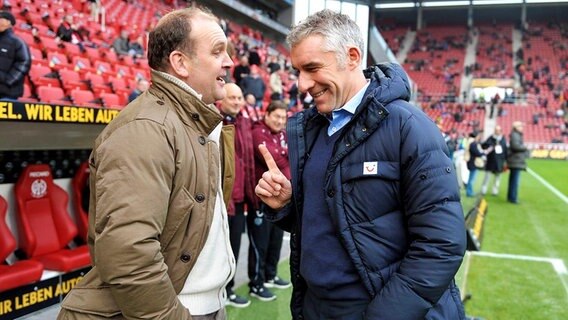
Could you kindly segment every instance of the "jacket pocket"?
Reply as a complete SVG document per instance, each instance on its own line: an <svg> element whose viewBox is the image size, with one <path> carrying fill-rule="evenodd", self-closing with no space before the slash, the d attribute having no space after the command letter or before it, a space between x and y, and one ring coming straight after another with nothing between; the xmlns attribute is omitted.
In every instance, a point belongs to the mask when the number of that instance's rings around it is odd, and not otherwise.
<svg viewBox="0 0 568 320"><path fill-rule="evenodd" d="M65 309L81 313L96 315L107 318L114 317L122 313L120 309L116 304L112 295L110 288L105 286L99 287L82 287L84 288L75 287L64 300L61 306Z"/></svg>
<svg viewBox="0 0 568 320"><path fill-rule="evenodd" d="M162 248L167 247L170 242L182 223L187 223L192 210L195 204L195 200L185 187L182 187L177 194L173 197L171 201L167 218L162 232L161 245Z"/></svg>

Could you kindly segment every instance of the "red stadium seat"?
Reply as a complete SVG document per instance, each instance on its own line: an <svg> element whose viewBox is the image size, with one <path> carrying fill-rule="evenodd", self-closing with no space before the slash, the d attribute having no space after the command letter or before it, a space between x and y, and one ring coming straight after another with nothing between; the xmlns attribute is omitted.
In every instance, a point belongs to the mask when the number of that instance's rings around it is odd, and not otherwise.
<svg viewBox="0 0 568 320"><path fill-rule="evenodd" d="M85 78L90 84L90 86L93 92L97 94L105 92L109 93L112 92L111 88L106 82L103 76L98 74L92 73L87 73L86 75L85 73Z"/></svg>
<svg viewBox="0 0 568 320"><path fill-rule="evenodd" d="M15 186L15 194L18 207L19 233L21 248L28 258L41 262L46 269L66 272L88 266L91 262L87 245L79 246L73 249L65 248L77 234L77 229L67 211L68 195L63 189L54 183L50 167L44 163L36 165L29 165L24 169Z"/></svg>
<svg viewBox="0 0 568 320"><path fill-rule="evenodd" d="M32 95L30 85L29 85L26 83L24 83L24 91L22 97L19 98L18 101L25 102L37 102L37 99Z"/></svg>
<svg viewBox="0 0 568 320"><path fill-rule="evenodd" d="M50 67L46 66L38 65L32 65L29 74L30 80L37 86L50 86L59 87L60 85L59 80L53 77L47 77L54 71Z"/></svg>
<svg viewBox="0 0 568 320"><path fill-rule="evenodd" d="M8 264L4 261L17 248L16 240L6 224L7 203L4 198L0 197L0 292L6 291L20 286L40 280L43 272L43 266L40 262L32 260L25 260L19 261L13 264Z"/></svg>
<svg viewBox="0 0 568 320"><path fill-rule="evenodd" d="M41 42L42 45L44 50L47 52L54 52L59 51L59 47L55 39L56 38L45 36L40 36Z"/></svg>
<svg viewBox="0 0 568 320"><path fill-rule="evenodd" d="M64 99L67 99L62 89L58 87L40 86L37 90L38 97L41 102L48 103L56 104L69 105L70 101Z"/></svg>
<svg viewBox="0 0 568 320"><path fill-rule="evenodd" d="M72 70L64 69L58 71L65 90L70 93L71 91L75 89L88 90L89 88L87 82L82 79L80 74Z"/></svg>
<svg viewBox="0 0 568 320"><path fill-rule="evenodd" d="M49 66L55 70L59 70L63 68L70 68L69 62L67 57L65 54L57 52L48 52L47 55L47 61L49 62Z"/></svg>
<svg viewBox="0 0 568 320"><path fill-rule="evenodd" d="M74 105L80 106L91 107L100 108L100 104L99 104L95 102L95 98L92 91L76 89L71 91L71 98L73 101Z"/></svg>
<svg viewBox="0 0 568 320"><path fill-rule="evenodd" d="M72 188L75 212L75 216L76 224L78 228L78 234L81 239L86 242L88 231L88 211L83 205L83 196L89 196L83 193L88 192L86 188L89 182L89 166L87 160L81 164L72 180Z"/></svg>
<svg viewBox="0 0 568 320"><path fill-rule="evenodd" d="M124 105L122 104L118 95L111 93L101 93L100 96L104 106L107 108L118 109L123 109Z"/></svg>

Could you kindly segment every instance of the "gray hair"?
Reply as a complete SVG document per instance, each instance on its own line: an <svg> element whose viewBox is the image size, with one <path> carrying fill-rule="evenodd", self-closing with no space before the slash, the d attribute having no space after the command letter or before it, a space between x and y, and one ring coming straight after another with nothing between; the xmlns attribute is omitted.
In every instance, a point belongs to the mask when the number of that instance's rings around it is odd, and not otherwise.
<svg viewBox="0 0 568 320"><path fill-rule="evenodd" d="M364 41L360 30L357 24L345 14L340 14L328 9L325 9L314 14L302 21L297 25L293 27L286 39L291 48L293 47L309 36L316 35L322 36L324 40L324 45L323 50L327 52L335 52L338 63L341 67L346 65L348 47L354 46L360 49L363 54L364 50Z"/></svg>

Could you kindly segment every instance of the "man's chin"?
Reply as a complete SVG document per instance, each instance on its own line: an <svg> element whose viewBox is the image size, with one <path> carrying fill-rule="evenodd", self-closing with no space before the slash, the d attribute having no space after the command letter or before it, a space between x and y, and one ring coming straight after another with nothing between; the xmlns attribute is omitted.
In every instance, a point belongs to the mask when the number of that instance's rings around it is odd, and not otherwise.
<svg viewBox="0 0 568 320"><path fill-rule="evenodd" d="M325 104L319 104L321 105L316 104L316 106L315 106L319 113L325 114L329 114L334 110L329 105Z"/></svg>

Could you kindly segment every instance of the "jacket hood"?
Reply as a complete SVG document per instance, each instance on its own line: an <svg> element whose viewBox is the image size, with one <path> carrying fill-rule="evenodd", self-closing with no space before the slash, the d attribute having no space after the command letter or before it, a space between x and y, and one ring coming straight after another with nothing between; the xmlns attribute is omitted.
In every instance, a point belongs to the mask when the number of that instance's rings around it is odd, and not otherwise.
<svg viewBox="0 0 568 320"><path fill-rule="evenodd" d="M370 67L363 71L366 77L372 81L367 91L366 96L370 94L376 98L381 104L385 105L395 100L401 99L409 102L411 93L409 80L407 75L403 69L399 64L389 63L382 63Z"/></svg>

